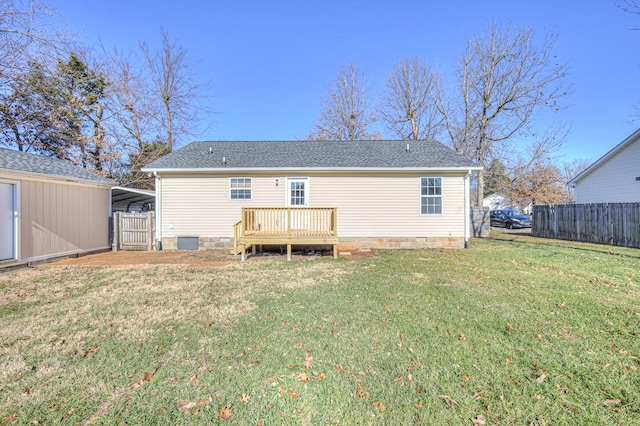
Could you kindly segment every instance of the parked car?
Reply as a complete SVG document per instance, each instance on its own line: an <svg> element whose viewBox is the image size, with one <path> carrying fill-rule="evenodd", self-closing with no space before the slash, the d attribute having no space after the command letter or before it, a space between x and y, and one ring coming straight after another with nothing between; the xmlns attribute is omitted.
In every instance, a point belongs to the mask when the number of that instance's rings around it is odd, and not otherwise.
<svg viewBox="0 0 640 426"><path fill-rule="evenodd" d="M490 226L497 226L506 227L507 229L520 228L528 228L532 227L532 218L529 216L515 209L508 209L504 210L494 210L490 212Z"/></svg>

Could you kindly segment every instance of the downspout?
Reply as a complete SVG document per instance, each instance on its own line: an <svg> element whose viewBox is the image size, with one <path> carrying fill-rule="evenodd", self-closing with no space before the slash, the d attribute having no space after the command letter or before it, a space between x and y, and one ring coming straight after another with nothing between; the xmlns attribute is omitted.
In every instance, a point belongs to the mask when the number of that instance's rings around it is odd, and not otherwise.
<svg viewBox="0 0 640 426"><path fill-rule="evenodd" d="M469 178L471 171L470 169L464 177L464 248L467 249L469 248L470 224L470 217L471 213L470 209Z"/></svg>
<svg viewBox="0 0 640 426"><path fill-rule="evenodd" d="M109 194L108 207L108 216L109 220L108 233L109 233L107 241L112 250L114 250L115 234L114 235L115 230L114 219L113 215L112 192L111 186L108 190Z"/></svg>
<svg viewBox="0 0 640 426"><path fill-rule="evenodd" d="M157 170L152 173L155 177L155 201L156 223L155 225L156 229L156 250L158 251L162 250L162 211L161 207L162 203L162 182L161 177L157 174Z"/></svg>

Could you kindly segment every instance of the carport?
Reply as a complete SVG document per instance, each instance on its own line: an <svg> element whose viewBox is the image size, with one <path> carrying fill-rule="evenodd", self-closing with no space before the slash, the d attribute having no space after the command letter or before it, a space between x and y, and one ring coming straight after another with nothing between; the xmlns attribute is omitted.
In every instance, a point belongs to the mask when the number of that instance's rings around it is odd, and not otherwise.
<svg viewBox="0 0 640 426"><path fill-rule="evenodd" d="M155 211L155 191L135 188L130 188L118 186L112 187L112 212L140 212Z"/></svg>

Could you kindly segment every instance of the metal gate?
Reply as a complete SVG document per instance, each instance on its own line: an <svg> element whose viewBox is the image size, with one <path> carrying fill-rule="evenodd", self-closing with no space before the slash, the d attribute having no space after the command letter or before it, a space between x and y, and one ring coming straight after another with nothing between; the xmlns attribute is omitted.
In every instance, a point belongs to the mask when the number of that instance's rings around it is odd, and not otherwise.
<svg viewBox="0 0 640 426"><path fill-rule="evenodd" d="M114 241L113 246L114 250L143 250L150 251L155 249L155 211L141 213L119 212L115 212L114 219Z"/></svg>

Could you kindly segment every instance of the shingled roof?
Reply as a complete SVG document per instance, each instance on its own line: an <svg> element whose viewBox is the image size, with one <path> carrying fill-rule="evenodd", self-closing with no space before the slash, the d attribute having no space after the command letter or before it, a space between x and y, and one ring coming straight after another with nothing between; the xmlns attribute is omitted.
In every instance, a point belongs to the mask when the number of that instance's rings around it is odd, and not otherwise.
<svg viewBox="0 0 640 426"><path fill-rule="evenodd" d="M417 141L377 140L375 141L227 141L193 142L149 164L142 171L203 171L285 169L325 170L390 169L479 169L475 163L436 141Z"/></svg>
<svg viewBox="0 0 640 426"><path fill-rule="evenodd" d="M4 169L12 171L34 173L76 180L82 180L110 184L110 181L102 177L92 173L80 167L59 159L2 148L0 148L0 170Z"/></svg>

